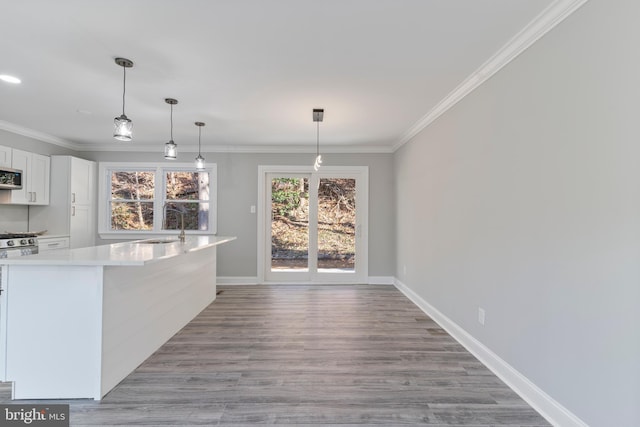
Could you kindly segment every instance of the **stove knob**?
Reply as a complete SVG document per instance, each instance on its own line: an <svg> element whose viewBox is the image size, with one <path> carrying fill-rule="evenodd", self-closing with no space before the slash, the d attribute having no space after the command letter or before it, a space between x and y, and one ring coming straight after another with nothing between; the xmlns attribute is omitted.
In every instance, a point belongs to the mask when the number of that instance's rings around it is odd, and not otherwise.
<svg viewBox="0 0 640 427"><path fill-rule="evenodd" d="M20 244L23 245L27 245L27 241L26 239L22 239L21 241L20 239Z"/></svg>
<svg viewBox="0 0 640 427"><path fill-rule="evenodd" d="M16 243L12 240L8 240L10 241L7 241L7 246L14 246L15 244Z"/></svg>
<svg viewBox="0 0 640 427"><path fill-rule="evenodd" d="M35 244L35 239L31 238L29 240L28 238L28 243L31 245Z"/></svg>

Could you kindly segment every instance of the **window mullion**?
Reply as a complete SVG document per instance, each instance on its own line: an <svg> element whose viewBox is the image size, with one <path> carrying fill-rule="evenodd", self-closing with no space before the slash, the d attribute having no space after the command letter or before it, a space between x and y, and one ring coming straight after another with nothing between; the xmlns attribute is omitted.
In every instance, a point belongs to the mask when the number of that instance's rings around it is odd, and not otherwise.
<svg viewBox="0 0 640 427"><path fill-rule="evenodd" d="M166 183L164 179L164 171L162 167L158 167L155 171L155 177L156 183L154 194L154 232L159 232L163 231L162 229L163 219L164 215L163 208L165 202L164 198L165 190Z"/></svg>

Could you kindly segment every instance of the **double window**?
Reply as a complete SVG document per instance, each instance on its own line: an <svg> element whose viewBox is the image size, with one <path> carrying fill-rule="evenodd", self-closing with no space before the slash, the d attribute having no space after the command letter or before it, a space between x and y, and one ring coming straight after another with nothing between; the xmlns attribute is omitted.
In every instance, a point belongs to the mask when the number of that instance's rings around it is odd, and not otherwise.
<svg viewBox="0 0 640 427"><path fill-rule="evenodd" d="M194 171L192 164L165 165L142 164L100 163L100 199L99 216L100 234L104 237L126 237L126 235L151 234L162 234L183 228L188 232L195 234L216 234L216 166L212 165L202 172Z"/></svg>

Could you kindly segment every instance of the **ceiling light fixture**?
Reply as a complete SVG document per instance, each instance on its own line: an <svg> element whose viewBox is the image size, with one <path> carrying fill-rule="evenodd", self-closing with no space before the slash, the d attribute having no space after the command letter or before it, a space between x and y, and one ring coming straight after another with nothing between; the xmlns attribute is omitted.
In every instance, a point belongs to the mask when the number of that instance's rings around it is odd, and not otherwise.
<svg viewBox="0 0 640 427"><path fill-rule="evenodd" d="M1 80L7 83L16 84L20 84L21 82L22 81L18 78L10 75L0 75L0 80Z"/></svg>
<svg viewBox="0 0 640 427"><path fill-rule="evenodd" d="M177 155L177 144L174 143L173 138L173 106L179 102L177 100L170 98L166 98L165 102L171 106L171 114L170 119L171 127L170 140L165 144L164 153L164 158L167 159L172 160L176 159Z"/></svg>
<svg viewBox="0 0 640 427"><path fill-rule="evenodd" d="M316 152L316 156L314 164L314 170L317 171L320 169L322 162L322 158L319 151L319 123L323 121L324 109L313 109L313 121L317 123L317 137Z"/></svg>
<svg viewBox="0 0 640 427"><path fill-rule="evenodd" d="M199 135L198 138L198 155L195 159L195 164L197 172L198 171L204 171L205 169L205 160L203 156L201 154L201 130L204 125L205 127L205 123L201 122L195 122L195 125L198 126Z"/></svg>
<svg viewBox="0 0 640 427"><path fill-rule="evenodd" d="M132 122L125 114L125 104L126 82L126 69L133 67L133 62L128 59L122 58L115 58L115 63L123 68L123 84L122 107L122 115L114 119L114 133L113 137L117 140L127 142L132 140Z"/></svg>

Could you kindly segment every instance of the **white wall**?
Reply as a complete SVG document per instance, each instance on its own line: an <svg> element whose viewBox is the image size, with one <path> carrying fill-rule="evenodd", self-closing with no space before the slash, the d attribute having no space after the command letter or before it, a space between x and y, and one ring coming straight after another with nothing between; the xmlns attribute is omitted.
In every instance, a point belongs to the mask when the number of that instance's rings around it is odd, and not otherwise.
<svg viewBox="0 0 640 427"><path fill-rule="evenodd" d="M397 220L397 278L591 426L640 426L640 190L640 24L640 2L633 0L592 0L395 153ZM485 327L478 324L478 306L487 310Z"/></svg>
<svg viewBox="0 0 640 427"><path fill-rule="evenodd" d="M250 205L258 205L258 165L312 165L315 154L249 154L227 153L202 153L208 162L216 162L218 171L218 235L236 236L237 240L221 246L218 251L218 275L226 277L257 277L257 215L250 213ZM393 204L393 156L389 154L323 154L324 165L369 166L369 276L393 276L394 264L394 221L395 212ZM84 152L78 154L82 157L98 161L153 161L164 162L160 150L157 154L151 153ZM176 161L183 162L191 162L197 153L181 153ZM98 244L112 243L98 239Z"/></svg>

